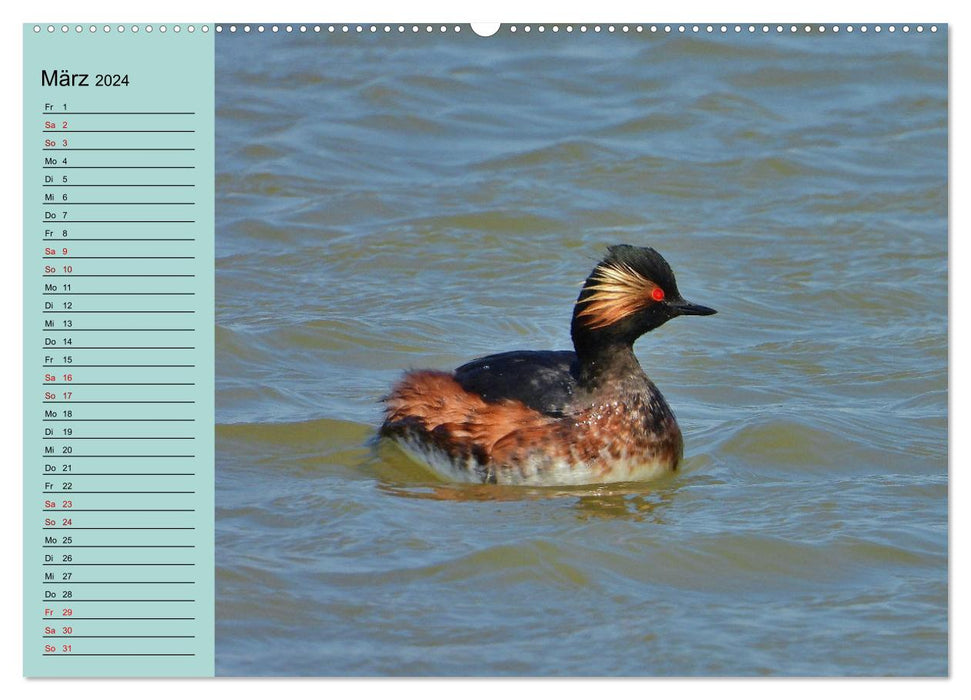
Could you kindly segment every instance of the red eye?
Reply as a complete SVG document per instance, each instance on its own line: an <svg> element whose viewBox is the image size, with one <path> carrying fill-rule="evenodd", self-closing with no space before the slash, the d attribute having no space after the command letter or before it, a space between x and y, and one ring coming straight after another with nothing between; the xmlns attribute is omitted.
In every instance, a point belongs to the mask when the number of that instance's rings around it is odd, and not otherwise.
<svg viewBox="0 0 971 700"><path fill-rule="evenodd" d="M656 287L652 290L651 295L654 300L658 302L662 301L665 297L664 291L660 287Z"/></svg>

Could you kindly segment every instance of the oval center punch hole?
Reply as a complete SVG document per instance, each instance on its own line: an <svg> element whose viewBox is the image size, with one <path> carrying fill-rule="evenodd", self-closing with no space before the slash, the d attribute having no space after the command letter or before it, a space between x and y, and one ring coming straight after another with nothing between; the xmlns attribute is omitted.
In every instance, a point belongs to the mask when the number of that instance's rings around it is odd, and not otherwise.
<svg viewBox="0 0 971 700"><path fill-rule="evenodd" d="M500 28L500 23L491 23L480 22L476 23L471 23L471 27L474 33L481 37L489 37L497 33Z"/></svg>

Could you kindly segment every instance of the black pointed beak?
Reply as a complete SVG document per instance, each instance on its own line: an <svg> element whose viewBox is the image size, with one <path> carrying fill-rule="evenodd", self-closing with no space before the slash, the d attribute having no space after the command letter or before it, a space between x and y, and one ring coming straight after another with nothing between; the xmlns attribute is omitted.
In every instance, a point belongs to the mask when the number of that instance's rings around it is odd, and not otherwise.
<svg viewBox="0 0 971 700"><path fill-rule="evenodd" d="M708 307L688 302L683 300L669 302L669 306L674 310L676 315L700 315L705 316L717 313L715 309Z"/></svg>

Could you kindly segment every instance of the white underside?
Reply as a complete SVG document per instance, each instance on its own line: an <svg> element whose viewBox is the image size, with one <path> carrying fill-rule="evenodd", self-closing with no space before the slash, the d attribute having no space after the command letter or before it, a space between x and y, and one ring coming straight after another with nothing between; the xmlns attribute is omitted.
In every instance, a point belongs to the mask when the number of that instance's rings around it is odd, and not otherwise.
<svg viewBox="0 0 971 700"><path fill-rule="evenodd" d="M496 483L515 485L542 486L562 486L654 480L672 474L672 467L668 460L651 459L649 455L623 456L618 460L602 455L609 468L605 472L602 468L603 461L593 465L580 461L544 457L528 461L521 466L495 469ZM460 463L441 451L417 439L394 438L394 442L413 460L429 469L445 480L454 482L483 483L483 470L472 457Z"/></svg>

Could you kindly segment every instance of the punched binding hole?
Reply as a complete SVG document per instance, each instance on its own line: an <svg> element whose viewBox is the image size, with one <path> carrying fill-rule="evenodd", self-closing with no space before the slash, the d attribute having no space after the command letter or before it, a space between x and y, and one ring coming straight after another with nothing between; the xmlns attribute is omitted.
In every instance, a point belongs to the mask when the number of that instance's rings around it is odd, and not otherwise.
<svg viewBox="0 0 971 700"><path fill-rule="evenodd" d="M500 23L472 23L471 26L473 32L480 37L488 37L492 36L498 32L500 28Z"/></svg>

